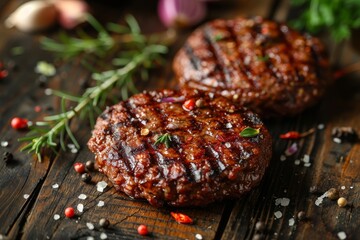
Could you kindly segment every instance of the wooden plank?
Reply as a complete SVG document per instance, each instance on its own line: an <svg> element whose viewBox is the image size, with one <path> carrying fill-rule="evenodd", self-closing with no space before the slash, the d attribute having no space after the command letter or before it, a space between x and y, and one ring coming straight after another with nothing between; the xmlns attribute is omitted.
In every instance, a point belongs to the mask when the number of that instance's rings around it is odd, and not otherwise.
<svg viewBox="0 0 360 240"><path fill-rule="evenodd" d="M332 128L338 126L351 126L359 131L360 127L359 115L360 107L354 102L359 102L360 81L358 76L341 79L330 89L320 104L298 116L290 119L274 120L267 123L274 138L273 146L274 151L273 158L267 173L261 185L245 198L237 202L230 216L229 222L221 239L252 239L258 233L255 229L256 222L261 221L267 225L262 237L266 239L338 239L338 232L344 232L348 239L356 239L359 235L358 223L359 215L359 169L360 165L359 158L359 144L338 144L333 142L331 135ZM296 155L288 158L284 161L280 161L280 157L291 143L278 139L279 134L292 130L305 131L311 128L317 128L318 124L325 124L325 130L317 130L315 134L298 142L300 148ZM332 51L332 58L336 64L346 65L352 62L359 61L359 56L347 42L340 51ZM332 186L340 191L340 196L346 197L349 201L349 206L345 208L339 208L335 202L325 198L320 206L315 205L315 201ZM275 18L279 20L286 18L286 1L283 1ZM304 167L304 163L295 166L295 160L301 159L307 153L310 157L311 167ZM282 197L290 198L290 204L286 206L275 205L275 200ZM300 221L295 218L299 211L305 211L307 217L306 221ZM282 217L278 219L273 215L277 211L282 212ZM315 186L317 190L312 194L310 188ZM290 219L295 219L294 225L289 224ZM333 42L330 46L334 46Z"/></svg>

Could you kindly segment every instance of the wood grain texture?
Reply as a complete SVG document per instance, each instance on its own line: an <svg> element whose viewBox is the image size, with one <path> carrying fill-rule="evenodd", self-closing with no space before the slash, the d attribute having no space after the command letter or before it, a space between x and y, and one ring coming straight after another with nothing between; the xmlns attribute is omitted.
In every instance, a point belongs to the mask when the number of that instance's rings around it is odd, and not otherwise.
<svg viewBox="0 0 360 240"><path fill-rule="evenodd" d="M12 72L8 78L0 81L0 141L8 140L10 144L7 148L0 147L0 154L6 151L14 152L15 160L11 163L0 162L0 234L12 239L86 239L90 235L99 240L101 233L106 233L109 239L140 239L136 228L140 224L146 224L151 234L144 238L167 239L195 239L195 234L201 234L204 239L252 239L256 233L255 227L256 221L262 221L266 224L265 239L337 239L338 232L344 231L349 239L357 239L360 234L359 230L360 144L339 144L332 142L331 129L336 126L351 126L360 131L360 83L358 75L351 75L338 81L318 105L293 118L275 119L266 122L274 139L274 152L271 164L260 186L240 200L217 203L203 208L154 208L144 201L131 199L123 194L118 193L110 186L103 193L96 191L96 182L108 179L99 173L91 171L92 183L86 184L80 180L80 175L73 170L73 163L93 160L93 155L86 149L86 143L89 138L91 129L87 124L74 123L73 126L82 148L78 153L63 152L40 163L20 151L21 144L15 140L25 134L9 128L9 122L13 116L26 117L33 120L59 110L59 99L44 95L44 89L36 84L38 76L34 71L36 63L40 60L52 61L51 55L41 50L38 40L40 35L29 35L6 29L0 25L0 60L15 60L19 68ZM156 16L156 0L150 0L147 8L137 6L144 3L140 0L129 3L91 1L94 13L102 21L120 21L124 13L133 13L145 31L152 32L164 30ZM239 15L270 15L277 19L284 19L287 14L288 6L285 1L275 0L239 1L211 2L208 19L223 17L229 18ZM68 91L74 94L82 93L83 83L89 80L90 73L81 67L79 60L68 62L56 61L57 75L48 79L46 87ZM192 30L180 32L167 60L168 64L160 71L156 71L148 82L137 81L139 89L176 88L176 83L173 79L171 63L173 57ZM317 131L312 135L298 141L299 151L284 161L280 161L280 157L293 142L278 139L279 134L292 130L305 131L311 128L317 128L318 124L325 124L325 129ZM355 51L351 42L347 42L331 52L335 65L342 66L359 60L359 53ZM320 206L315 205L315 200L331 187L339 189L341 196L345 196L349 202L349 207L339 208L335 202L325 198ZM182 225L175 222L170 215L170 211L179 211L193 217L194 225ZM21 1L0 1L0 19L4 19ZM65 219L64 209L69 206L76 208L79 203L84 204L84 211L72 219ZM306 221L295 221L293 226L289 226L289 220L295 217L299 211L305 211L307 216ZM303 162L295 166L295 160L301 159L305 154L309 154L311 166L306 168ZM101 228L98 223L100 218L110 219L111 225L108 229ZM16 46L23 46L24 54L17 56L11 55L11 49ZM277 198L289 198L291 203L287 206L274 205ZM35 113L33 109L38 105L42 107L42 113ZM283 214L280 219L275 219L274 214L277 210ZM82 200L77 197L82 193L86 194L88 199ZM310 193L309 188L316 185L317 191ZM95 230L90 230L86 223L94 224ZM98 201L104 201L105 206L97 207ZM23 194L30 194L29 199L24 199ZM54 219L55 214L61 215L59 220ZM53 188L53 184L58 184L60 188Z"/></svg>

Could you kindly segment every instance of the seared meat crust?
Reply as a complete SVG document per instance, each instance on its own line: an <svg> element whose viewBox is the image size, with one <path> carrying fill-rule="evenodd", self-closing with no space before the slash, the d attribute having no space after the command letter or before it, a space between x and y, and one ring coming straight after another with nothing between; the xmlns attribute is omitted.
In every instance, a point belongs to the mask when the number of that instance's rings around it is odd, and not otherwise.
<svg viewBox="0 0 360 240"><path fill-rule="evenodd" d="M196 89L219 93L234 100L244 106L264 117L295 115L317 102L331 81L329 63L324 47L318 39L309 35L300 33L291 29L287 25L264 19L260 17L250 18L238 18L230 20L217 20L210 22L199 28L189 37L184 46L177 54L173 63L173 68L181 87L188 87Z"/></svg>
<svg viewBox="0 0 360 240"><path fill-rule="evenodd" d="M89 149L95 154L97 163L100 171L107 175L117 189L134 198L146 198L152 205L159 206L166 204L176 206L200 206L227 198L237 198L247 192L259 183L269 163L271 156L271 138L268 131L256 114L243 110L223 96L215 96L211 93L205 93L191 90L183 90L179 92L170 90L146 92L132 96L127 100L108 108L99 117L88 144ZM259 128L260 134L250 138L242 137L238 134L246 127ZM163 143L155 143L159 136L167 133L170 135L169 148ZM183 107L184 101L191 100L197 103L192 110Z"/></svg>

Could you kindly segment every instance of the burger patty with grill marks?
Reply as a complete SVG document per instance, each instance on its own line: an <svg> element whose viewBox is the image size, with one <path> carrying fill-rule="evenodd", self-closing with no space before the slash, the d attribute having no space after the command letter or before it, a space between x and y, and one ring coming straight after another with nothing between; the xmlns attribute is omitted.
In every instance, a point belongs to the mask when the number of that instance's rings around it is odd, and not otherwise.
<svg viewBox="0 0 360 240"><path fill-rule="evenodd" d="M317 38L293 30L286 25L267 20L260 17L250 18L239 18L228 20L216 20L208 23L198 29L189 37L184 46L177 54L173 63L173 68L181 87L188 87L201 90L219 93L232 99L264 117L295 115L317 102L331 81L329 62L322 44Z"/></svg>
<svg viewBox="0 0 360 240"><path fill-rule="evenodd" d="M128 99L108 108L99 117L88 144L89 148L95 155L99 170L108 176L117 190L121 191L134 198L145 198L151 205L160 206L165 204L175 206L201 206L224 199L240 197L259 183L262 178L271 158L271 138L268 131L255 113L242 109L225 97L205 92L184 89L180 91L166 90L146 92L132 96ZM239 135L247 127L258 130L259 134L248 137Z"/></svg>

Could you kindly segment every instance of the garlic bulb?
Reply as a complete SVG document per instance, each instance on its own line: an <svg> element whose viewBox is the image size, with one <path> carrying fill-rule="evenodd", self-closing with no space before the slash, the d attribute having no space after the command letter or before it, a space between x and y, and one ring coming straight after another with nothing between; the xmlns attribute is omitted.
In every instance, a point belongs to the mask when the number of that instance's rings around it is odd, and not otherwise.
<svg viewBox="0 0 360 240"><path fill-rule="evenodd" d="M85 1L81 0L55 0L54 3L59 12L59 22L62 27L66 29L71 29L82 23L86 21L86 15L88 11L89 7L87 3Z"/></svg>
<svg viewBox="0 0 360 240"><path fill-rule="evenodd" d="M56 8L52 2L41 0L33 0L35 1L30 1L23 4L18 8L6 19L5 23L6 27L10 28L15 27L22 31L27 32L31 32L43 30L53 25L57 20L57 16L58 12L57 12Z"/></svg>

